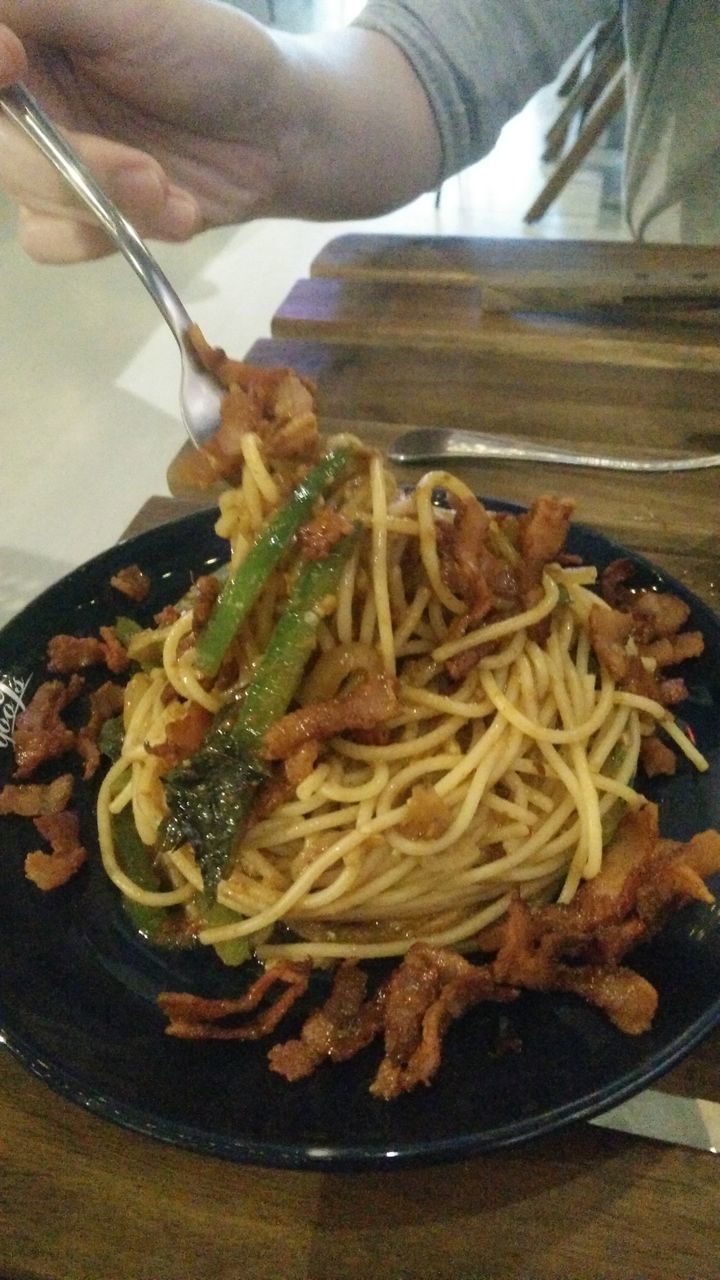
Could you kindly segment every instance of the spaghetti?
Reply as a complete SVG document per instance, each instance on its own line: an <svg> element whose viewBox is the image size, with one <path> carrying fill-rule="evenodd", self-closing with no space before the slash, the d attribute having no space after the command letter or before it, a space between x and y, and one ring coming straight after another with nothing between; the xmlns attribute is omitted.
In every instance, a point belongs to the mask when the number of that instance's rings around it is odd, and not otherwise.
<svg viewBox="0 0 720 1280"><path fill-rule="evenodd" d="M221 948L244 940L261 961L308 959L322 965L344 958L401 957L419 940L436 947L472 952L479 932L504 916L516 894L529 903L571 902L579 886L600 872L604 847L622 812L645 803L635 783L643 739L660 725L699 770L708 766L661 701L626 686L598 659L591 620L609 607L597 593L595 568L571 563L561 554L571 507L549 501L523 518L488 513L458 477L431 471L411 493L399 489L380 457L345 439L352 465L314 505L304 527L327 539L319 560L346 527L355 531L336 586L312 617L313 648L281 725L301 736L290 749L268 756L266 737L258 746L267 774L213 893L195 846L167 841L167 776L175 758L167 747L192 710L205 728L242 702L300 573L308 542L301 530L259 591L216 675L208 675L199 658L193 595L179 605L175 621L132 638L129 653L143 661L125 689L123 750L99 788L99 841L106 872L128 900L147 908L181 910L202 944ZM272 467L256 434L244 436L242 483L221 496L218 532L228 539L230 572L242 565L271 518L287 500L287 479ZM161 885L149 889L129 874L116 847L114 821L129 811ZM382 681L393 697L371 727L341 720L353 702L370 715L370 690ZM652 674L630 635L622 644Z"/></svg>

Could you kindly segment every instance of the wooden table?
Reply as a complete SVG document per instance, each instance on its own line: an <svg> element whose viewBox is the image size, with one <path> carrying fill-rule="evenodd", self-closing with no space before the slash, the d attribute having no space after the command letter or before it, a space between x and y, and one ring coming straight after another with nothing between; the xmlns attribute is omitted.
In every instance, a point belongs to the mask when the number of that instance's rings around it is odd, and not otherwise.
<svg viewBox="0 0 720 1280"><path fill-rule="evenodd" d="M0 1055L0 1275L7 1280L148 1280L198 1276L317 1280L364 1277L566 1280L708 1280L720 1272L720 1166L714 1156L579 1124L523 1147L447 1166L380 1173L331 1174L244 1168L176 1149L115 1127L56 1096L4 1053ZM720 359L717 315L682 302L672 309L652 297L668 270L679 295L715 278L720 261L717 251L619 245L344 236L329 245L276 314L272 338L255 343L247 358L265 365L284 362L317 379L322 413L330 427L345 426L385 445L402 425L437 423L503 430L554 443L602 446L604 451L720 452ZM578 516L664 565L713 606L720 609L718 472L634 477L496 462L462 469L479 493L526 502L541 489L572 493L578 499ZM720 1101L720 1032L716 1032L660 1084L667 1091ZM179 489L175 461L168 471L172 498L151 498L132 526L135 532L209 501ZM644 301L619 301L642 291Z"/></svg>

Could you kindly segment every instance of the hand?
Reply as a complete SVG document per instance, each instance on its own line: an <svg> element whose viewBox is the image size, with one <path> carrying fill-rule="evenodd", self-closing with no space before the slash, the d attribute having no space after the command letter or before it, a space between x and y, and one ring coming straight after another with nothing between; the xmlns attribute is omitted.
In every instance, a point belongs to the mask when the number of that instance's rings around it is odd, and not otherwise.
<svg viewBox="0 0 720 1280"><path fill-rule="evenodd" d="M105 189L145 237L183 241L203 228L264 216L342 217L367 215L407 200L433 183L439 164L439 144L428 103L404 56L386 38L356 29L303 39L270 31L233 7L197 0L115 0L0 0L0 87L21 77L58 125L62 127ZM76 261L110 252L108 239L35 147L0 112L0 185L20 206L20 241L33 258L44 261ZM367 94L368 74L376 78L378 93Z"/></svg>
<svg viewBox="0 0 720 1280"><path fill-rule="evenodd" d="M271 188L270 161L256 141L258 112L271 63L278 58L265 30L233 9L178 0L119 0L111 5L97 5L94 0L61 0L13 3L0 0L0 18L13 28L0 27L0 85L22 77L58 124L66 126L71 140L114 200L146 236L182 240L205 226L239 219L260 209ZM67 261L101 255L111 248L104 235L38 151L9 121L1 121L0 184L20 205L20 238L28 253L40 260Z"/></svg>

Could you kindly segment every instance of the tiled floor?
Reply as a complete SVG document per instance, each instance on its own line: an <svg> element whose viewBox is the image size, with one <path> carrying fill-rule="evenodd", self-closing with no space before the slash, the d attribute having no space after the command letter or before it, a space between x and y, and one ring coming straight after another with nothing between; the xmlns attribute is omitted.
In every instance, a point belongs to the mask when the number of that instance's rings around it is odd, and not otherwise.
<svg viewBox="0 0 720 1280"><path fill-rule="evenodd" d="M0 504L0 622L70 568L113 543L149 494L166 491L165 470L184 438L177 411L178 362L174 344L140 285L119 257L71 268L42 267L27 261L14 242L10 209L0 203L0 269L2 282L0 390L3 500ZM619 152L613 148L596 151L538 225L527 227L522 217L543 183L542 135L558 108L552 87L539 94L505 130L491 155L444 185L438 207L432 192L400 210L367 223L341 224L265 221L208 233L186 246L155 245L157 256L210 340L239 356L268 331L272 314L322 245L338 233L357 228L408 233L615 239L627 236L617 203ZM313 21L326 25L347 20L361 5L355 0L317 0ZM303 0L277 0L279 19L298 21L308 6Z"/></svg>

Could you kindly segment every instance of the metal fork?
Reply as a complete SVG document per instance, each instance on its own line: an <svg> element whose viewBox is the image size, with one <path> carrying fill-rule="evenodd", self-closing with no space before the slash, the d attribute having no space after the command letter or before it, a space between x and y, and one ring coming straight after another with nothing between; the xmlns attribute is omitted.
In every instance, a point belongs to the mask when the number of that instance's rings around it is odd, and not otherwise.
<svg viewBox="0 0 720 1280"><path fill-rule="evenodd" d="M155 302L177 341L181 357L180 409L183 423L196 448L205 443L218 427L223 390L215 378L201 366L188 341L187 334L192 321L184 305L139 234L106 194L77 154L22 83L18 82L0 91L0 106L38 146L76 193L96 216L102 227L133 268Z"/></svg>
<svg viewBox="0 0 720 1280"><path fill-rule="evenodd" d="M678 457L639 458L606 456L588 451L583 453L516 439L508 436L493 435L467 430L433 427L413 429L402 434L393 441L388 450L389 460L402 464L414 464L435 462L446 463L452 460L476 461L491 459L519 460L629 472L680 472L711 468L720 466L720 454Z"/></svg>

